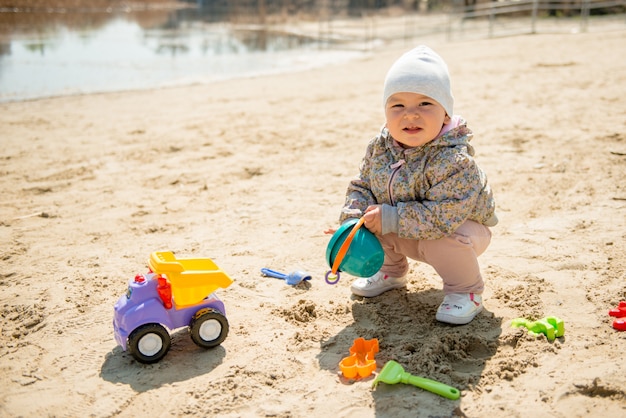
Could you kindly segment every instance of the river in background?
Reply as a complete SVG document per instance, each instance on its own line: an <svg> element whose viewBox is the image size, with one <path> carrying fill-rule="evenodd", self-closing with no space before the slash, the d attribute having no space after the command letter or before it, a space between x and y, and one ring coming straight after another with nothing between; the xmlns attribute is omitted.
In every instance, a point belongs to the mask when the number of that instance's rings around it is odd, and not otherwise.
<svg viewBox="0 0 626 418"><path fill-rule="evenodd" d="M364 53L357 49L336 47L315 37L274 30L256 24L236 25L210 11L199 8L133 11L80 11L54 10L33 12L18 12L0 9L0 102L17 101L64 95L144 89L212 82L232 78L299 70L352 59Z"/></svg>
<svg viewBox="0 0 626 418"><path fill-rule="evenodd" d="M248 2L256 8L245 7L245 3L215 0L140 0L133 2L113 0L0 0L0 103L65 95L145 89L201 83L272 73L290 72L354 59L383 44L399 41L408 47L433 36L448 40L465 40L538 33L573 33L624 27L624 0L606 0L590 11L598 17L580 17L567 6L561 13L573 13L573 17L554 17L546 11L536 20L530 12L511 12L504 8L497 18L490 15L493 7L483 8L481 14L438 13L424 10L416 12L415 5L445 4L443 1L408 3L405 9L392 8L379 17L372 8L352 8L348 0L301 2ZM17 9L3 5L16 3L27 5ZM527 0L519 2L531 7L535 3ZM44 7L40 4L55 4L68 6ZM451 4L463 4L462 0L451 0Z"/></svg>

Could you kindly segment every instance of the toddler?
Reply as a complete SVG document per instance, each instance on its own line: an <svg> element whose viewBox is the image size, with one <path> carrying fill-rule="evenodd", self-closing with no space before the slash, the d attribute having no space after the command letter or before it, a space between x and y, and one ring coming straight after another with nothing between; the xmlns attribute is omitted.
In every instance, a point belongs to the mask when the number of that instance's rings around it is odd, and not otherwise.
<svg viewBox="0 0 626 418"><path fill-rule="evenodd" d="M494 199L485 174L474 159L474 149L469 143L473 136L464 119L453 113L453 98L447 66L440 56L426 46L419 46L399 57L385 77L383 99L386 122L380 133L369 142L357 176L348 186L345 204L340 217L341 223L351 218L365 217L364 226L377 236L385 252L384 262L379 272L371 277L358 279L352 283L351 290L356 296L373 297L392 289L406 287L409 258L431 265L443 280L444 298L435 315L438 321L454 324L467 324L483 309L482 294L484 285L477 259L489 245L491 238L490 227L497 224Z"/></svg>

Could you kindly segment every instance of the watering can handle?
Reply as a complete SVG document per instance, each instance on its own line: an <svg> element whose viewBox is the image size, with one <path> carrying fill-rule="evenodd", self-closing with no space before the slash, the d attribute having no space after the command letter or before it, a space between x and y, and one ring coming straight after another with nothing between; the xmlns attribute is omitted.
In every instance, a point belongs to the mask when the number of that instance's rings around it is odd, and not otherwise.
<svg viewBox="0 0 626 418"><path fill-rule="evenodd" d="M403 382L408 383L412 385L423 389L452 400L457 400L460 396L460 391L457 389L440 382L433 380L413 375L406 373L406 376L403 376Z"/></svg>
<svg viewBox="0 0 626 418"><path fill-rule="evenodd" d="M365 220L362 216L353 228L350 233L342 244L337 254L332 266L331 270L332 274L336 274L339 268L341 263L347 252L352 241L358 230L364 223Z"/></svg>
<svg viewBox="0 0 626 418"><path fill-rule="evenodd" d="M329 284L334 285L339 281L340 275L338 270L342 262L357 231L364 223L364 218L360 218L358 222L354 226L350 233L344 241L341 246L336 256L330 271L327 272L325 276L325 281Z"/></svg>

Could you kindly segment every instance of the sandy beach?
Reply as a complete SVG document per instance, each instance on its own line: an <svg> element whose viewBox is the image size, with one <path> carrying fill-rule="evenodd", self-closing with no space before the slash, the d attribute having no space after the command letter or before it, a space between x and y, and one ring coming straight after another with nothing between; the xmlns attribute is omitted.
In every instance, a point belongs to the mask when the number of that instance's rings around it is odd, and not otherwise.
<svg viewBox="0 0 626 418"><path fill-rule="evenodd" d="M301 72L168 89L78 96L0 104L0 247L0 417L138 417L142 416L233 417L617 417L626 415L626 332L614 330L608 311L626 298L626 52L626 30L595 33L529 35L464 42L428 41L449 64L457 113L466 118L475 135L473 146L494 190L500 222L493 230L493 243L480 260L486 282L485 309L470 325L455 327L436 322L435 312L443 297L440 279L429 266L412 262L408 287L368 299L351 296L347 273L335 286L325 284L327 228L336 226L348 181L356 174L367 143L383 122L381 91L384 74L395 59L412 45L397 45L355 61ZM112 322L114 305L136 273L145 273L150 252L169 250L181 258L210 258L233 278L234 284L217 292L225 306L231 332L221 346L207 351L194 345L186 328L173 332L171 349L163 361L143 366L114 342ZM370 386L383 365L393 358L412 374L446 383L461 390L460 400L450 400L406 384ZM379 339L378 368L372 376L357 380L343 378L337 366L358 337ZM539 319L549 316L563 319L566 335L551 341L510 325L513 318ZM284 272L307 270L313 278L294 287L259 273L263 266Z"/></svg>

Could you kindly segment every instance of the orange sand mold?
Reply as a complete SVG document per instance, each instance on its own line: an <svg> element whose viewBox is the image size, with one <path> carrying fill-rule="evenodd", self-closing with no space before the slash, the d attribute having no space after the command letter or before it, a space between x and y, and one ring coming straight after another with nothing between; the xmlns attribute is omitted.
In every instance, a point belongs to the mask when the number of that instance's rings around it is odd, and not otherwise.
<svg viewBox="0 0 626 418"><path fill-rule="evenodd" d="M371 340L366 340L362 338L356 338L350 350L350 356L344 358L339 362L339 367L344 376L345 377L350 379L357 378L362 378L370 376L376 369L375 355L379 350L378 340L375 338Z"/></svg>

